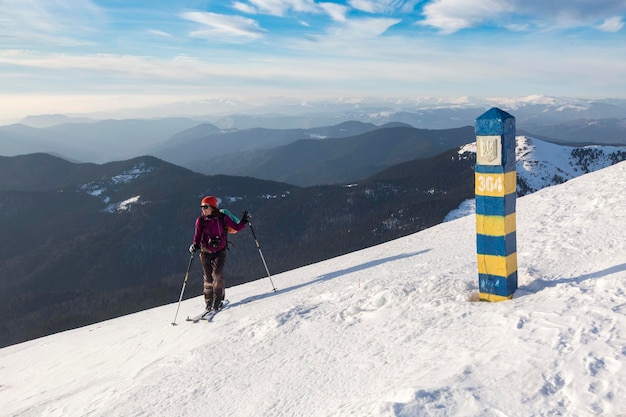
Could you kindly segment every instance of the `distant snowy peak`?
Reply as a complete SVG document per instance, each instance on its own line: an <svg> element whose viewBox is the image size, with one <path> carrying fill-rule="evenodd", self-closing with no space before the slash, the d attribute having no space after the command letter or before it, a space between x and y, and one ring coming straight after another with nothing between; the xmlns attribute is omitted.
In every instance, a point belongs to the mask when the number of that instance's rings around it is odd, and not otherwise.
<svg viewBox="0 0 626 417"><path fill-rule="evenodd" d="M341 104L350 104L356 108L384 104L390 109L405 108L435 109L450 108L469 108L499 106L504 106L512 110L521 109L530 106L541 106L545 111L550 110L561 111L565 109L573 109L581 111L587 110L594 104L598 103L624 105L624 100L607 99L603 100L541 95L542 94L533 94L533 95L513 97L474 97L470 96L450 97L422 97L375 99L362 97L357 101L341 101ZM309 102L309 107L313 104Z"/></svg>
<svg viewBox="0 0 626 417"><path fill-rule="evenodd" d="M390 99L385 102L389 107L395 109L399 108L432 109L444 109L488 107L505 107L510 110L517 110L534 107L543 112L554 111L560 112L566 110L585 111L597 104L602 104L624 106L624 101L608 99L602 100L540 95L536 94L527 96L513 97L470 97L466 96L460 97L441 98L431 97L418 97L399 99ZM375 103L373 100L370 105ZM361 103L364 104L365 100Z"/></svg>
<svg viewBox="0 0 626 417"><path fill-rule="evenodd" d="M544 106L544 112L550 109L561 111L568 108L583 111L589 109L593 100L559 97L540 95L528 95L530 96L511 98L491 98L486 100L487 103L494 105L506 105L509 109L514 110L526 107L527 106Z"/></svg>
<svg viewBox="0 0 626 417"><path fill-rule="evenodd" d="M530 194L546 187L562 183L581 175L613 165L626 159L626 146L592 146L576 147L559 145L526 136L516 136L517 190L519 196ZM459 154L468 152L476 153L476 142L460 147Z"/></svg>

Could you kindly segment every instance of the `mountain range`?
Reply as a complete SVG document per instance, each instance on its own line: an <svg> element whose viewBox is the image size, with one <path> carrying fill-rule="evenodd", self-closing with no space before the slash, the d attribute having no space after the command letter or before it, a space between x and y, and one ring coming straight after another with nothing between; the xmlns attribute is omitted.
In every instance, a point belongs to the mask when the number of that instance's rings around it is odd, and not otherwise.
<svg viewBox="0 0 626 417"><path fill-rule="evenodd" d="M148 149L181 131L195 126L199 122L186 118L168 118L148 120L142 119L108 120L91 120L86 122L83 118L68 123L66 118L59 119L55 116L54 120L62 120L67 123L43 127L32 127L22 123L0 126L0 155L8 156L44 152L60 156L71 161L101 163L127 159L146 154Z"/></svg>
<svg viewBox="0 0 626 417"><path fill-rule="evenodd" d="M252 221L271 273L278 273L391 240L441 223L448 215L474 196L474 153L470 143L427 158L421 158L395 165L355 182L322 186L300 187L281 182L222 175L203 175L153 157L146 156L106 164L74 163L44 153L0 158L0 284L4 290L0 298L0 346L6 345L170 302L178 293L189 255L186 250L190 242L200 199L209 194L219 197L222 205L237 214L246 209L253 213ZM624 160L624 147L564 147L528 137L518 137L518 194L524 195ZM227 277L228 286L263 278L266 273L250 233L245 230L231 237ZM199 266L193 265L187 295L192 296L202 292Z"/></svg>
<svg viewBox="0 0 626 417"><path fill-rule="evenodd" d="M285 149L270 150L299 140L314 139L324 140L371 134L373 130L389 128L410 127L424 131L472 127L476 117L495 105L515 116L518 133L557 143L580 146L589 144L626 145L626 101L614 99L594 100L539 96L530 96L518 99L477 99L467 98L446 102L440 99L424 99L387 101L361 100L331 103L285 103L255 107L241 103L234 107L220 103L189 103L135 115L151 114L151 117L107 118L103 115L41 115L25 117L20 123L0 126L0 155L9 156L41 152L57 155L74 162L104 163L148 155L204 173L214 164L229 165L219 157L226 154L245 153L228 157L230 162L250 158L249 152L263 150L270 153L266 158L277 158Z"/></svg>
<svg viewBox="0 0 626 417"><path fill-rule="evenodd" d="M302 101L282 97L267 100L262 104L231 100L211 99L173 103L132 110L89 114L57 115L35 115L24 118L21 122L33 127L48 127L70 122L81 122L110 119L148 119L177 117L190 118L214 124L221 129L244 129L255 128L280 129L304 129L322 126L329 126L348 121L357 121L381 125L392 122L406 123L422 129L443 129L472 125L477 115L492 107L498 107L511 113L517 118L518 128L528 123L560 123L572 120L626 118L626 100L613 98L595 99L538 95L483 98L466 96L452 98L430 97L394 98L345 97L334 100Z"/></svg>
<svg viewBox="0 0 626 417"><path fill-rule="evenodd" d="M347 183L360 180L399 163L430 157L465 144L473 140L474 130L470 127L440 130L431 130L417 129L407 125L389 124L357 135L310 139L292 140L285 145L215 156L215 152L206 152L212 157L202 160L198 159L200 153L196 151L195 159L183 165L196 172L212 175L219 173L240 176L246 176L283 182L301 186ZM237 142L225 135L212 140L218 142L224 140L229 143ZM194 149L212 149L220 145L194 145ZM353 128L342 130L346 132L357 130Z"/></svg>

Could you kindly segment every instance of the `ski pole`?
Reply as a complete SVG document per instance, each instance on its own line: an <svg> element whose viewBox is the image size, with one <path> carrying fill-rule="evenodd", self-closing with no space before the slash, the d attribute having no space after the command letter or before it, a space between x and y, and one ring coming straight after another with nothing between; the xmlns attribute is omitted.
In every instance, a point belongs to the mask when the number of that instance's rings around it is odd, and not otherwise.
<svg viewBox="0 0 626 417"><path fill-rule="evenodd" d="M183 296L186 285L188 278L194 255L192 252L189 262L182 287L178 303L178 305L175 316L174 320L171 325L177 325L176 321L180 306Z"/></svg>
<svg viewBox="0 0 626 417"><path fill-rule="evenodd" d="M267 273L274 292L278 291L277 290L274 285L268 268L264 257L260 246L253 228L251 223L252 222L248 221L248 227L249 225L251 231L257 247L263 263Z"/></svg>

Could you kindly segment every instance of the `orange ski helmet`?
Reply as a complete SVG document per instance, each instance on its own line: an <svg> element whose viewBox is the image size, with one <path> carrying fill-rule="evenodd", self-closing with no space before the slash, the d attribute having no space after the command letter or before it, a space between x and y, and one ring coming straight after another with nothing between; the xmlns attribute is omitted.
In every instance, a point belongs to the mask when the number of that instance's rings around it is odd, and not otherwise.
<svg viewBox="0 0 626 417"><path fill-rule="evenodd" d="M201 202L201 206L204 205L208 205L214 207L212 208L217 208L218 204L218 199L213 196L207 196L203 198Z"/></svg>

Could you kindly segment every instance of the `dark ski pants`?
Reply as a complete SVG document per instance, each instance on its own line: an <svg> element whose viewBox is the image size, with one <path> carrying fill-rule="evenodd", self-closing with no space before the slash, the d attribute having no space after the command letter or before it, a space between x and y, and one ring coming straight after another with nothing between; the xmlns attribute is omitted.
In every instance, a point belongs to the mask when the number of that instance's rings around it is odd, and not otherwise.
<svg viewBox="0 0 626 417"><path fill-rule="evenodd" d="M225 285L223 271L226 259L226 251L224 250L215 253L211 253L203 251L200 253L204 274L203 280L204 284L203 289L204 298L207 305L212 306L221 302L224 298L224 291Z"/></svg>

